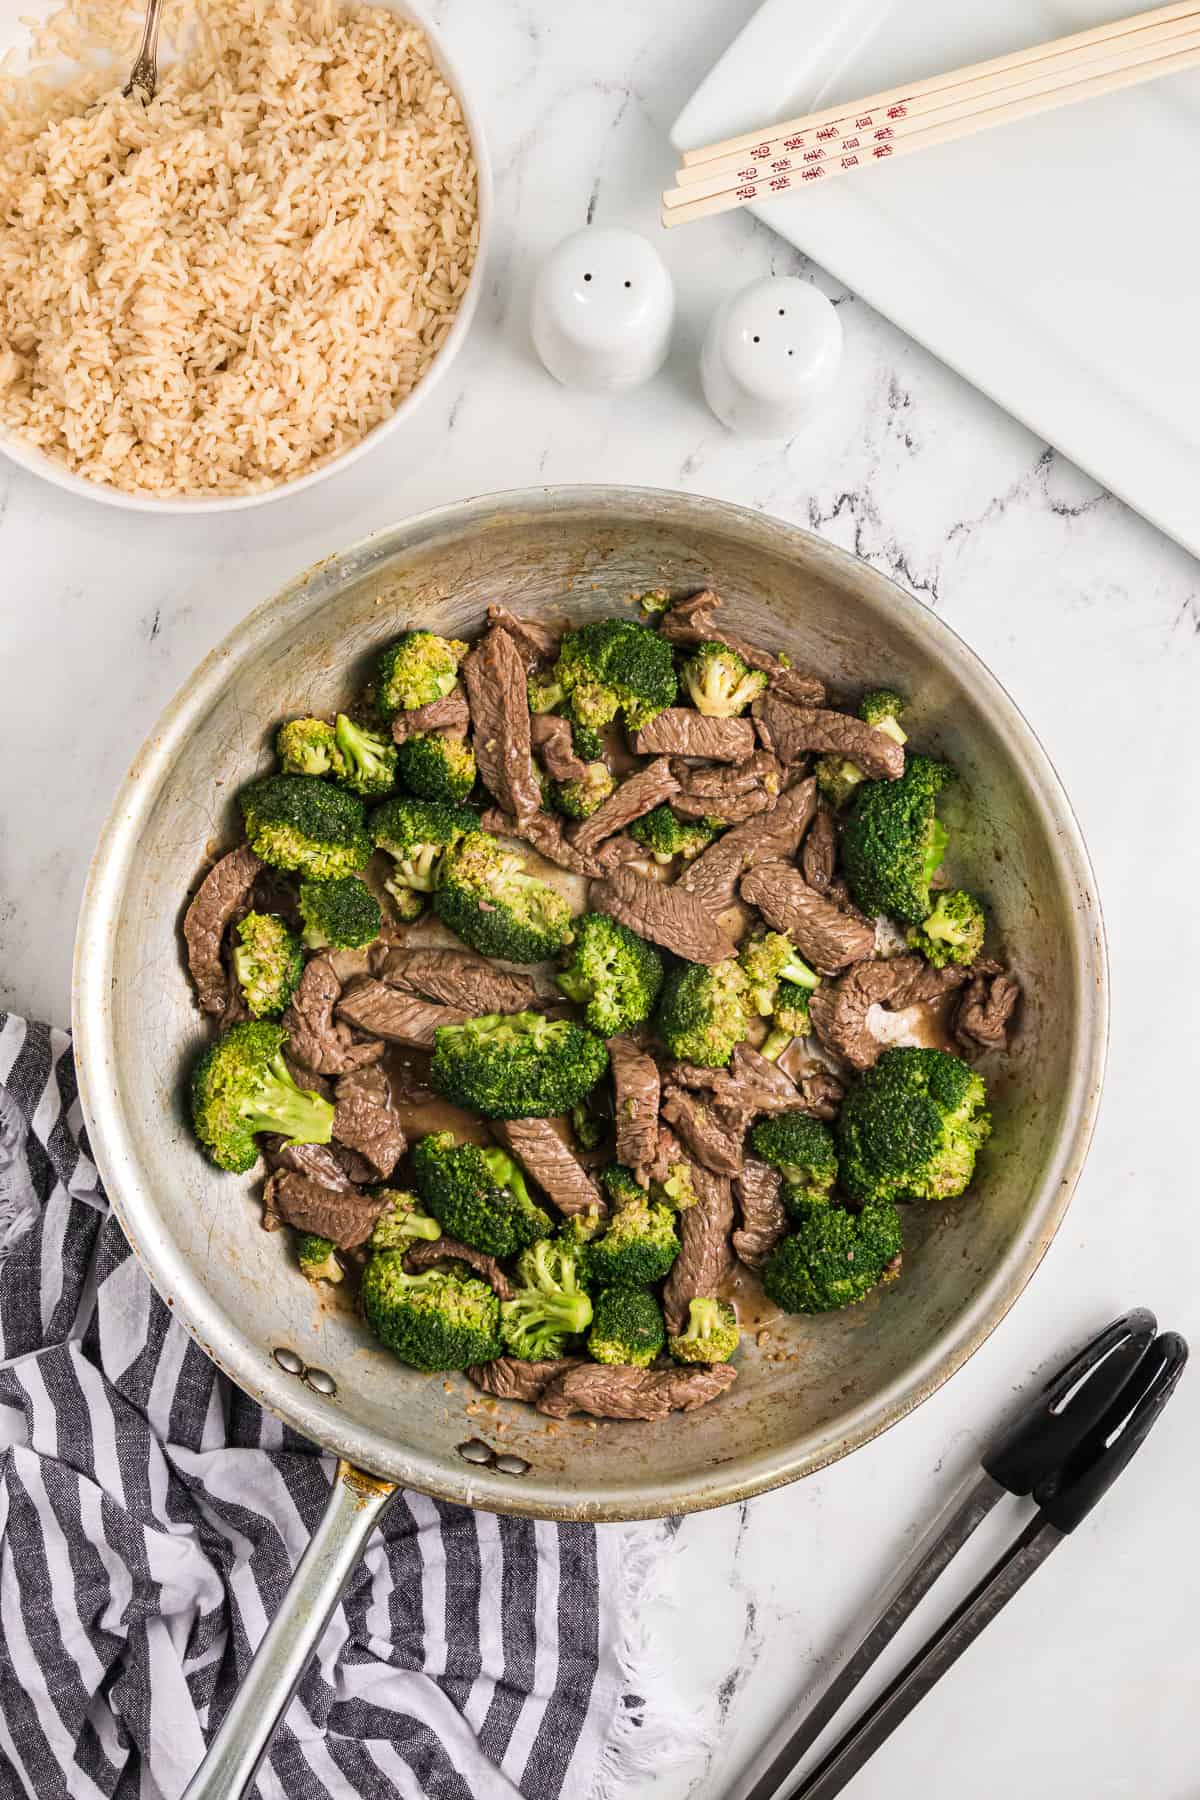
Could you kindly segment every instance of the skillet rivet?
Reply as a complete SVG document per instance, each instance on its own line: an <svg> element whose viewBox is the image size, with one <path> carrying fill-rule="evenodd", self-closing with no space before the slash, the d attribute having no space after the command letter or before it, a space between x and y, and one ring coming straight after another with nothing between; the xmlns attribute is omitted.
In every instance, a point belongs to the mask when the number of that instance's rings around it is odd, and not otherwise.
<svg viewBox="0 0 1200 1800"><path fill-rule="evenodd" d="M493 1452L490 1446L478 1438L473 1438L460 1444L457 1448L461 1457L471 1463L481 1465L490 1464L493 1460Z"/></svg>
<svg viewBox="0 0 1200 1800"><path fill-rule="evenodd" d="M304 1378L307 1385L316 1392L326 1395L336 1395L337 1387L335 1379L325 1370L310 1367L306 1372Z"/></svg>
<svg viewBox="0 0 1200 1800"><path fill-rule="evenodd" d="M514 1476L521 1476L530 1470L531 1465L528 1461L514 1454L508 1453L496 1457L494 1465L498 1472Z"/></svg>
<svg viewBox="0 0 1200 1800"><path fill-rule="evenodd" d="M293 1351L286 1347L278 1347L273 1350L273 1356L278 1366L286 1372L293 1375L303 1375L305 1366L302 1359Z"/></svg>

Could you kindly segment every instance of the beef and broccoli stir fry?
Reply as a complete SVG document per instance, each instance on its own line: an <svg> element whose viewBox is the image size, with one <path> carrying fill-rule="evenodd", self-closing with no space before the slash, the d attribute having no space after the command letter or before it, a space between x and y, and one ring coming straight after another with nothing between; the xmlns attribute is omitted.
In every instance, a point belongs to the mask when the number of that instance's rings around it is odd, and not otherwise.
<svg viewBox="0 0 1200 1800"><path fill-rule="evenodd" d="M264 1225L293 1232L299 1272L316 1284L358 1276L361 1313L382 1344L415 1369L465 1372L487 1393L530 1401L546 1414L651 1419L706 1404L734 1381L740 1330L729 1277L742 1268L785 1313L817 1314L854 1304L901 1276L904 1207L961 1196L991 1127L979 1054L1005 1048L1019 990L985 948L985 905L940 877L949 835L937 805L955 770L908 746L902 695L873 689L852 710L832 705L820 680L722 629L717 597L708 593L563 631L494 606L474 645L408 629L378 657L368 691L348 713L283 721L274 742L279 766L240 794L245 839L206 873L183 920L189 971L218 1033L192 1073L191 1112L198 1143L220 1169L245 1173L265 1158ZM923 1034L882 1022L915 1008Z"/></svg>

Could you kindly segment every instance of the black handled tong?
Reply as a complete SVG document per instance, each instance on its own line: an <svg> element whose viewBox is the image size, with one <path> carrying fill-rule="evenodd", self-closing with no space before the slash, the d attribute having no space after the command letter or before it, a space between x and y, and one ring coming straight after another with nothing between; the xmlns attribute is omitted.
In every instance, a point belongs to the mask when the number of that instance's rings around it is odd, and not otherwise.
<svg viewBox="0 0 1200 1800"><path fill-rule="evenodd" d="M980 1468L942 1514L866 1634L779 1750L769 1749L736 1794L738 1800L833 1800L985 1627L1095 1505L1141 1446L1178 1382L1189 1352L1183 1338L1171 1331L1160 1335L1152 1313L1138 1308L1111 1323L1052 1377L982 1457ZM796 1788L787 1786L798 1764L851 1695L923 1597L1004 1494L1031 1498L1039 1509L1013 1543L862 1716Z"/></svg>

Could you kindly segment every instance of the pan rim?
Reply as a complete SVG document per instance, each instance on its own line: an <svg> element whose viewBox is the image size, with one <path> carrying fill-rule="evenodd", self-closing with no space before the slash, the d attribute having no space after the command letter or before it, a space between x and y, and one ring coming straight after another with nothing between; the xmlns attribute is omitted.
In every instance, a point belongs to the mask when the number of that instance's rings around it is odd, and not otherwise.
<svg viewBox="0 0 1200 1800"><path fill-rule="evenodd" d="M298 576L247 614L206 656L164 710L131 764L102 828L85 885L75 946L72 1017L80 1098L91 1150L114 1213L146 1275L208 1357L259 1404L323 1447L386 1478L445 1501L521 1516L613 1522L697 1511L750 1497L815 1472L880 1435L932 1394L975 1353L1019 1298L1060 1226L1092 1141L1104 1079L1109 1023L1107 946L1091 860L1065 789L1042 743L1001 683L952 627L888 577L811 532L733 503L656 488L591 483L494 492L432 509L365 537ZM588 515L613 510L646 520L669 517L673 527L725 525L778 550L803 541L831 563L855 592L872 592L933 640L939 658L958 678L969 678L1007 741L1075 901L1068 928L1080 1007L1080 1053L1068 1073L1064 1121L1017 1239L946 1329L895 1381L788 1448L698 1469L685 1477L583 1495L531 1473L519 1481L465 1462L460 1471L351 1425L336 1403L300 1386L213 1305L186 1259L159 1225L149 1184L136 1169L115 1086L107 956L139 819L149 810L175 744L220 693L237 661L287 622L325 605L342 582L359 576L371 562L433 540L440 534L548 512ZM218 1325L230 1345L215 1348Z"/></svg>

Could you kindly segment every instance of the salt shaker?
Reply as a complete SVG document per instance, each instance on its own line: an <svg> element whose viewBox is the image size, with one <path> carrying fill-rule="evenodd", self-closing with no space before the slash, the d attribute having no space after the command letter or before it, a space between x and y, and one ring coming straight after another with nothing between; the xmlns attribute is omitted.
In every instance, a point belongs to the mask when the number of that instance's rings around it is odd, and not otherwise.
<svg viewBox="0 0 1200 1800"><path fill-rule="evenodd" d="M809 423L833 387L841 358L843 338L842 324L833 304L811 285L795 277L765 277L752 283L721 304L711 321L701 351L701 383L710 408L732 432L758 437L789 437Z"/></svg>
<svg viewBox="0 0 1200 1800"><path fill-rule="evenodd" d="M594 392L611 392L642 384L657 372L667 355L674 313L674 291L670 274L655 248L643 237L626 229L587 227L559 242L538 273L533 293L531 324L534 346L547 370L564 385Z"/></svg>

